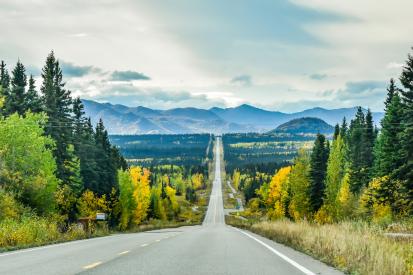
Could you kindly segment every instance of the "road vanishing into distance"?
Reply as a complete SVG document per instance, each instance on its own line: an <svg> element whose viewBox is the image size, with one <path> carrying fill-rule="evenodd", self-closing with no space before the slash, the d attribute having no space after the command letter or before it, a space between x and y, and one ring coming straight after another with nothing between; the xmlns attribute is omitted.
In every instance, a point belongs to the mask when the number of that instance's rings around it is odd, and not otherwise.
<svg viewBox="0 0 413 275"><path fill-rule="evenodd" d="M225 225L222 192L222 186L220 168L220 150L216 150L215 157L216 165L215 178L206 216L202 226L191 226L138 233L124 234L118 234L105 237L76 241L0 254L0 274L29 274L33 275L42 274L165 274L171 275L176 274L282 274L292 275L299 274L343 274L306 255L255 234ZM221 148L221 139L217 138L217 148Z"/></svg>

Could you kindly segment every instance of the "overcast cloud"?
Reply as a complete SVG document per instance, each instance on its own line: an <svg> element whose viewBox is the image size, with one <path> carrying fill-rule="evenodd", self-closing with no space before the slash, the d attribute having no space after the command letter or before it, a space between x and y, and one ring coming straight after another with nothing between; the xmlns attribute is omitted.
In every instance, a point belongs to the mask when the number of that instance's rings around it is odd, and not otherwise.
<svg viewBox="0 0 413 275"><path fill-rule="evenodd" d="M295 111L317 106L332 108L361 105L377 111L382 109L386 86L390 77L398 77L407 54L413 44L413 15L413 2L406 0L328 0L196 1L174 0L155 1L145 0L60 1L52 0L17 1L12 0L0 0L0 56L11 68L19 58L37 78L47 55L53 49L61 63L67 85L76 96L103 101L160 108L191 106L199 107L230 106L246 103L283 111Z"/></svg>

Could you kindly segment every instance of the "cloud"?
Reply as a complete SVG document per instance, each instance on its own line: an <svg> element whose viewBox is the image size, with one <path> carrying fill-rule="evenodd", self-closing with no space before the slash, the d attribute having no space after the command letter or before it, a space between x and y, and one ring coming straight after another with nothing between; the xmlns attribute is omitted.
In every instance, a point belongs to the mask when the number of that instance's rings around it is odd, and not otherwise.
<svg viewBox="0 0 413 275"><path fill-rule="evenodd" d="M237 76L232 79L231 78L231 83L237 85L247 87L252 85L252 77L249 75L239 75L241 76Z"/></svg>
<svg viewBox="0 0 413 275"><path fill-rule="evenodd" d="M118 81L123 81L142 80L150 80L150 77L138 72L127 70L129 71L114 71L111 75L111 80Z"/></svg>
<svg viewBox="0 0 413 275"><path fill-rule="evenodd" d="M314 80L322 80L328 77L328 75L326 74L321 74L318 73L310 75L310 78Z"/></svg>
<svg viewBox="0 0 413 275"><path fill-rule="evenodd" d="M395 62L391 62L387 64L386 68L389 69L399 69L403 67L405 65L402 63Z"/></svg>
<svg viewBox="0 0 413 275"><path fill-rule="evenodd" d="M101 70L92 66L82 66L76 65L70 62L62 61L60 61L61 68L65 77L82 77L92 73L100 72Z"/></svg>

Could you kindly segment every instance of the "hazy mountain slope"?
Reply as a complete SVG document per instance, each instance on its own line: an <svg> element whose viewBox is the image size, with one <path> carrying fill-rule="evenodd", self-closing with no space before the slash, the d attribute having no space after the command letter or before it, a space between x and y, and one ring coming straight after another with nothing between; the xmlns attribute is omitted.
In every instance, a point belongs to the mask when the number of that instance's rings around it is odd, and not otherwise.
<svg viewBox="0 0 413 275"><path fill-rule="evenodd" d="M83 100L86 114L91 117L94 124L101 118L102 118L110 134L167 134L212 132L216 133L229 132L245 132L256 128L252 128L225 121L214 113L207 110L194 108L180 108L162 111L143 107L136 107L132 108L121 105L114 105L107 103L99 103L88 100Z"/></svg>
<svg viewBox="0 0 413 275"><path fill-rule="evenodd" d="M256 132L267 132L284 123L296 118L309 117L319 118L331 125L341 122L344 115L349 121L354 115L357 108L346 108L329 110L321 108L314 108L291 114L265 110L248 105L243 105L232 108L219 108L215 107L208 110L196 108L176 108L168 110L159 110L142 107L129 107L122 105L115 105L108 103L100 103L89 100L83 100L85 107L86 114L91 117L93 124L102 118L110 134L145 134L149 133L168 134L191 133L199 133ZM378 124L384 113L373 113L375 123Z"/></svg>
<svg viewBox="0 0 413 275"><path fill-rule="evenodd" d="M326 123L325 121L318 118L310 117L300 118L294 119L279 126L274 130L269 133L281 132L297 134L298 133L311 134L315 134L319 133L324 134L332 134L334 131L334 127Z"/></svg>

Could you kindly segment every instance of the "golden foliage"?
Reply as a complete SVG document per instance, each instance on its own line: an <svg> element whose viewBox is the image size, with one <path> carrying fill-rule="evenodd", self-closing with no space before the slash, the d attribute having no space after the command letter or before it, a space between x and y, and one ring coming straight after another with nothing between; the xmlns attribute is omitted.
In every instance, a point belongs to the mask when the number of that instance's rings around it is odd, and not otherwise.
<svg viewBox="0 0 413 275"><path fill-rule="evenodd" d="M266 203L270 208L268 213L269 217L274 219L279 218L285 217L286 209L287 205L286 205L289 196L288 191L288 177L291 171L291 165L280 169L273 177L269 185L268 191L268 195Z"/></svg>
<svg viewBox="0 0 413 275"><path fill-rule="evenodd" d="M149 178L150 174L149 170L144 168L138 167L130 167L130 174L132 182L133 188L133 196L136 203L136 207L133 214L133 220L134 224L138 225L144 220L146 219L148 210L150 203L150 198L151 192L150 194Z"/></svg>
<svg viewBox="0 0 413 275"><path fill-rule="evenodd" d="M96 216L96 213L101 212L107 212L108 210L108 203L106 199L106 195L103 195L100 197L96 195L91 191L90 190L86 190L82 195L78 202L78 209L80 216L85 217L90 217L92 218Z"/></svg>
<svg viewBox="0 0 413 275"><path fill-rule="evenodd" d="M203 174L197 173L193 175L192 174L191 180L193 187L196 190L198 190L202 188L204 184L204 179Z"/></svg>

